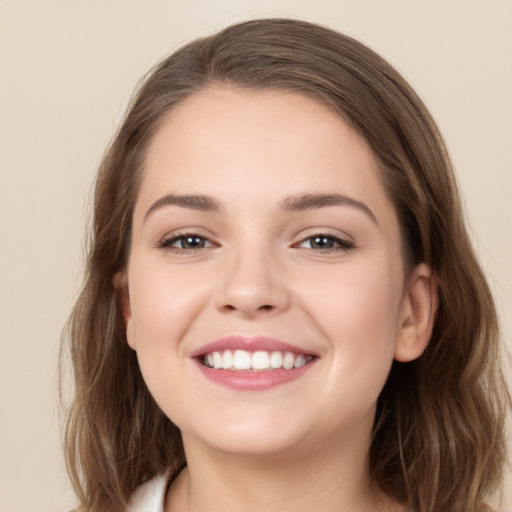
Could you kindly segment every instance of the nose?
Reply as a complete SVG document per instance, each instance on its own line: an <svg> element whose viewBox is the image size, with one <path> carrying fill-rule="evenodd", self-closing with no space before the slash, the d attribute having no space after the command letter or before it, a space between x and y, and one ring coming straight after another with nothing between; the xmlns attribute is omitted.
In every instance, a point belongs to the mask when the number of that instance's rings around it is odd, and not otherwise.
<svg viewBox="0 0 512 512"><path fill-rule="evenodd" d="M226 267L219 285L215 302L218 309L225 313L235 314L250 319L274 314L284 311L289 307L290 299L289 289L287 285L284 272L268 252L249 250L245 250L243 254L239 253L225 263Z"/></svg>

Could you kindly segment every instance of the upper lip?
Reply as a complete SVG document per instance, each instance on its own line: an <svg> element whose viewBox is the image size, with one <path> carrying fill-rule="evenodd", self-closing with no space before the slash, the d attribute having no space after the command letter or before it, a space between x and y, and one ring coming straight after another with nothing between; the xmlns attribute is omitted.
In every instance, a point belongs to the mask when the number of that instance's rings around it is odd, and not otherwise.
<svg viewBox="0 0 512 512"><path fill-rule="evenodd" d="M316 356L314 352L293 345L270 337L262 336L229 335L206 344L199 348L192 351L189 355L193 358L217 351L232 350L244 350L249 352L264 351L274 352L272 351L290 352L298 354Z"/></svg>

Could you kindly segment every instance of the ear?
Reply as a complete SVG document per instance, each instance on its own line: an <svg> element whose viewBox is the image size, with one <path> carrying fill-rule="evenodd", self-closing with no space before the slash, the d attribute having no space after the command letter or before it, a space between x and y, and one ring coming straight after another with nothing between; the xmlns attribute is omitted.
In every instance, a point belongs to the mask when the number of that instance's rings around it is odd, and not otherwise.
<svg viewBox="0 0 512 512"><path fill-rule="evenodd" d="M128 345L135 351L135 345L133 327L133 322L130 303L129 294L128 281L126 271L122 271L117 273L116 273L113 279L113 284L118 294L118 299L120 302L121 307L126 329L126 334Z"/></svg>
<svg viewBox="0 0 512 512"><path fill-rule="evenodd" d="M409 362L419 357L425 350L430 340L439 302L438 289L438 278L427 264L420 264L412 272L404 290L404 294L402 304L398 338L395 348L395 360L402 362Z"/></svg>

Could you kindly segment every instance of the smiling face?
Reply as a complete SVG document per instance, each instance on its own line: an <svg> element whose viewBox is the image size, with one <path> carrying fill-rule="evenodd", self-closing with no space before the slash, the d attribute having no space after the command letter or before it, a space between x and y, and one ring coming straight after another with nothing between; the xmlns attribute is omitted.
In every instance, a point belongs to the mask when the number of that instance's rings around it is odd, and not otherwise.
<svg viewBox="0 0 512 512"><path fill-rule="evenodd" d="M395 356L403 361L419 356L427 341L418 339L414 311L429 285L422 284L417 298L405 284L399 224L379 178L377 164L366 144L339 116L316 102L299 95L276 91L255 92L242 89L212 88L187 98L165 118L149 149L134 213L131 251L127 270L128 294L125 309L128 342L136 352L148 388L166 415L181 429L185 443L208 446L227 453L266 454L362 437L368 442L377 400Z"/></svg>

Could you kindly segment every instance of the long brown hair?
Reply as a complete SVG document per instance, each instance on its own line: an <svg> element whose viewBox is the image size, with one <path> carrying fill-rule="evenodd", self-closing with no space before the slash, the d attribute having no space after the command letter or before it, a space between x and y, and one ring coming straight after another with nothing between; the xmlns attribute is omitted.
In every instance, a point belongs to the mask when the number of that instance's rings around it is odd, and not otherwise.
<svg viewBox="0 0 512 512"><path fill-rule="evenodd" d="M418 512L473 512L486 510L485 502L499 486L505 457L504 418L510 401L500 365L497 318L492 296L469 241L451 165L441 135L423 103L400 75L376 53L351 38L319 26L300 21L273 19L244 22L189 44L162 61L141 85L117 134L104 157L96 180L93 219L83 288L72 313L63 340L71 355L75 386L66 429L66 454L69 471L83 511L123 511L131 493L142 483L169 468L175 473L186 463L179 431L161 412L145 387L134 352L128 347L115 278L126 266L129 252L132 215L143 168L146 149L166 113L186 97L210 85L286 90L304 94L331 107L367 140L379 162L383 183L399 217L407 264L428 263L439 277L440 304L432 338L423 356L410 363L395 363L379 399L370 453L371 477L389 496Z"/></svg>

